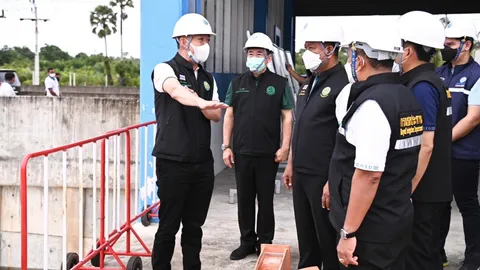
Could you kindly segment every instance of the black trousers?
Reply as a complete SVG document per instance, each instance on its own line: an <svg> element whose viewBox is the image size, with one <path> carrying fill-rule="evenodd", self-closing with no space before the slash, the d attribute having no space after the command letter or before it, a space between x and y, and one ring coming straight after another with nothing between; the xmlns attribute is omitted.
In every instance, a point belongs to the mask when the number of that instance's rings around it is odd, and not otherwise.
<svg viewBox="0 0 480 270"><path fill-rule="evenodd" d="M407 265L407 269L412 270L418 269L419 270L439 270L443 269L442 255L439 247L440 235L440 228L442 212L449 203L422 203L414 202L414 220L412 237L412 241L408 249Z"/></svg>
<svg viewBox="0 0 480 270"><path fill-rule="evenodd" d="M201 163L188 163L178 162L162 159L156 159L156 167L158 194L161 204L159 211L159 218L160 220L157 232L155 236L152 254L152 266L154 270L171 270L171 261L175 246L175 237L181 222L183 227L182 228L181 243L183 256L183 268L190 270L201 270L200 252L202 245L202 237L203 233L201 228L205 222L212 195L214 184L214 177L213 160Z"/></svg>
<svg viewBox="0 0 480 270"><path fill-rule="evenodd" d="M274 160L274 156L254 156L235 154L235 172L237 191L238 219L241 238L241 245L250 246L254 246L258 244L271 244L274 237L275 224L273 203L274 195L276 174L278 169L278 164ZM255 201L256 197L258 202L257 229L255 233Z"/></svg>
<svg viewBox="0 0 480 270"><path fill-rule="evenodd" d="M336 249L337 239L337 233L331 224L329 218L329 211L322 208L322 196L323 188L328 179L323 179L319 176L306 174L300 172L294 171L293 180L293 200L296 226L300 256L298 269L314 266L316 266L320 269L333 270L339 269L338 258Z"/></svg>
<svg viewBox="0 0 480 270"><path fill-rule="evenodd" d="M462 216L466 247L465 252L465 263L480 265L480 206L478 198L479 172L480 160L472 160L452 159L452 183L454 198ZM450 225L450 210L448 214L444 213L443 226L442 243L444 244L448 233L448 229Z"/></svg>
<svg viewBox="0 0 480 270"><path fill-rule="evenodd" d="M340 264L340 269L345 270L355 269L356 270L411 270L406 267L406 262L408 249L411 239L411 230L405 230L398 239L395 240L390 243L378 243L368 242L357 239L357 245L353 255L358 257L358 266L349 265L348 269L341 265Z"/></svg>

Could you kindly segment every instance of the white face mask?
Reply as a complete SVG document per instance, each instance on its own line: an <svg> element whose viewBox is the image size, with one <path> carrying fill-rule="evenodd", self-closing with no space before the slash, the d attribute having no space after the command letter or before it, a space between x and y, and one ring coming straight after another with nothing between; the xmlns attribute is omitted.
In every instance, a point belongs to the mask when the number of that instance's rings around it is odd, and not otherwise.
<svg viewBox="0 0 480 270"><path fill-rule="evenodd" d="M392 72L400 72L400 65L395 62L394 63L392 68Z"/></svg>
<svg viewBox="0 0 480 270"><path fill-rule="evenodd" d="M57 75L54 73L49 73L49 76L53 78Z"/></svg>
<svg viewBox="0 0 480 270"><path fill-rule="evenodd" d="M355 81L353 77L352 72L351 63L349 63L347 62L344 66L346 72L348 77L348 79L350 83L354 83Z"/></svg>
<svg viewBox="0 0 480 270"><path fill-rule="evenodd" d="M322 61L320 58L320 54L316 54L308 50L307 50L303 53L302 58L306 69L308 69L313 72L316 71L322 62Z"/></svg>
<svg viewBox="0 0 480 270"><path fill-rule="evenodd" d="M207 43L201 46L194 46L193 44L191 45L194 49L193 55L191 52L189 54L193 60L194 61L197 63L204 63L208 58L210 50L209 44Z"/></svg>

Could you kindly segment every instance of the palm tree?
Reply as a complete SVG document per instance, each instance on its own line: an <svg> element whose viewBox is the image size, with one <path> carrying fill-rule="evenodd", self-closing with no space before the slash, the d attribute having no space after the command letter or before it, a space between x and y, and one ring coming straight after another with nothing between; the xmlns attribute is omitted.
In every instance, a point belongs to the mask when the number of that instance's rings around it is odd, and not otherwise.
<svg viewBox="0 0 480 270"><path fill-rule="evenodd" d="M128 14L124 12L127 7L134 8L133 1L131 0L114 0L110 2L110 4L112 7L116 7L118 5L120 9L120 27L121 47L121 58L125 57L124 56L123 47L123 21L127 19L128 18Z"/></svg>
<svg viewBox="0 0 480 270"><path fill-rule="evenodd" d="M92 33L96 34L99 38L103 38L105 43L105 58L104 62L105 66L105 73L107 76L108 81L108 85L112 85L113 83L110 66L108 58L107 40L107 36L117 32L116 26L117 20L117 13L114 13L110 7L103 5L99 5L91 12L90 17L90 23L93 28Z"/></svg>

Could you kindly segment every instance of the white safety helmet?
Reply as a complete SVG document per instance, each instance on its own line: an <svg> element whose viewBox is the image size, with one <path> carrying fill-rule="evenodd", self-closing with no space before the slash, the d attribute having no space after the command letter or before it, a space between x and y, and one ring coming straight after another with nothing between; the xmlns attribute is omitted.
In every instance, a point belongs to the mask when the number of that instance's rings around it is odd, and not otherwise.
<svg viewBox="0 0 480 270"><path fill-rule="evenodd" d="M211 26L207 19L201 15L196 13L187 13L180 18L175 25L173 32L172 38L175 38L183 36L204 35L216 35L212 30Z"/></svg>
<svg viewBox="0 0 480 270"><path fill-rule="evenodd" d="M246 51L250 48L261 48L266 49L269 53L273 53L274 47L273 49L273 44L270 38L265 34L260 32L256 32L251 35L248 39L245 44L244 49Z"/></svg>
<svg viewBox="0 0 480 270"><path fill-rule="evenodd" d="M443 24L432 14L422 11L411 11L401 16L397 21L396 25L401 39L431 48L440 49L444 49L445 31Z"/></svg>
<svg viewBox="0 0 480 270"><path fill-rule="evenodd" d="M359 36L352 44L352 48L362 49L369 58L380 60L394 60L399 54L403 53L402 43L400 38L395 28L388 25L376 25L371 27L365 28Z"/></svg>
<svg viewBox="0 0 480 270"><path fill-rule="evenodd" d="M478 33L476 28L472 21L468 20L452 20L447 26L445 29L445 36L448 38L460 38L469 37L474 39L475 41L478 37Z"/></svg>
<svg viewBox="0 0 480 270"><path fill-rule="evenodd" d="M340 43L344 41L344 33L342 28L337 24L333 24L326 26L321 27L317 26L312 23L307 23L304 28L301 35L304 42L336 42Z"/></svg>

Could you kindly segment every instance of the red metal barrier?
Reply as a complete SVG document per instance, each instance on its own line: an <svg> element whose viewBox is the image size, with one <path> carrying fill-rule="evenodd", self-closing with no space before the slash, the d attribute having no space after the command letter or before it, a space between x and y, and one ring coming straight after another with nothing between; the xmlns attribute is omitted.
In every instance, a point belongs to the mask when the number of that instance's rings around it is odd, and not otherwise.
<svg viewBox="0 0 480 270"><path fill-rule="evenodd" d="M153 209L158 209L160 202L158 201L132 218L130 209L131 203L131 131L135 130L137 135L137 148L138 146L138 130L143 127L147 133L148 126L155 125L156 121L153 121L116 130L97 137L26 155L21 164L20 194L21 200L21 270L28 270L28 232L27 175L27 167L30 159L44 156L44 213L44 237L44 248L48 246L48 196L49 192L48 177L48 156L57 153L63 153L63 193L64 197L62 253L63 260L62 269L106 269L104 259L107 254L113 256L120 267L110 269L136 269L142 262L138 256L151 257L151 252L131 225L141 217L152 215ZM94 185L93 183L94 203L96 194L95 170L96 166L96 142L100 142L100 226L99 237L95 247L84 257L75 253L66 253L66 244L67 232L66 225L66 161L67 151L75 148L79 149L79 171L82 176L84 147L88 144L93 144ZM106 236L105 228L108 224L108 198L110 190L108 175L106 167L109 163L108 150L106 143L110 138L114 138L115 165L117 165L117 182L114 177L113 184L113 225L115 229ZM125 223L120 226L120 173L120 146L121 136L125 136ZM112 249L122 235L126 235L126 242L125 251L119 252ZM143 248L144 252L131 252L131 233L136 238ZM44 251L44 269L49 269L48 260L48 250ZM120 260L120 256L132 256L129 260L127 266ZM79 250L80 254L83 254L83 232L82 230ZM83 189L83 178L80 177L79 190ZM93 233L94 238L96 222L94 218ZM94 267L85 266L90 260ZM78 193L83 203L83 194ZM83 224L83 211L80 219ZM93 214L95 218L95 204L94 206ZM115 184L117 184L118 194L116 190ZM114 209L116 204L118 208ZM117 210L117 216L114 215Z"/></svg>

